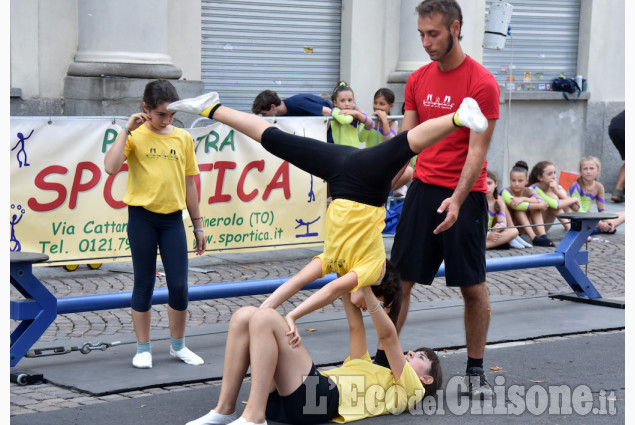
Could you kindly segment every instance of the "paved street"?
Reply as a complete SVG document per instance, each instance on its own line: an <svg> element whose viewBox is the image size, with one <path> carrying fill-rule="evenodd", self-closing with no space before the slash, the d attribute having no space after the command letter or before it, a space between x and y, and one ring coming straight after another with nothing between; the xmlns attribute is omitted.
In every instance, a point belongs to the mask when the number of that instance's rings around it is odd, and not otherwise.
<svg viewBox="0 0 635 425"><path fill-rule="evenodd" d="M291 276L307 263L320 249L302 248L262 253L214 253L190 261L190 285L223 282L230 282ZM46 383L37 385L21 386L11 383L10 392L10 415L15 416L156 395L219 386L221 382L213 380L173 386L150 388L101 396L91 396L84 393ZM94 342L113 341L120 335L129 335L122 343L135 343L129 336L133 329L129 308L104 311L60 315L38 342L37 346L59 346L77 339ZM60 267L36 267L34 272L58 298L81 295L131 291L133 280L130 262L102 264L99 270L89 270L85 265L71 273ZM623 298L625 294L625 231L624 226L614 235L597 235L588 243L589 261L586 271L590 279L604 298ZM489 292L492 297L501 296L528 297L557 293L568 293L572 291L554 267L490 273L487 278ZM267 295L252 296L191 302L189 308L188 334L195 334L198 327L227 323L233 312L244 305L258 305ZM443 278L438 278L430 288L417 284L413 293L413 303L421 303L461 299L459 291L445 286ZM166 305L153 306L152 332L169 329ZM521 250L488 250L488 258L552 252L553 248L533 248ZM303 291L281 307L280 312L288 311L307 297L312 291ZM327 312L342 312L342 304L338 301L323 310ZM557 242L562 239L564 232L554 228L549 235ZM157 288L165 287L164 277L157 278ZM385 239L388 253L393 239L388 235ZM18 293L12 289L11 299L19 298ZM75 352L65 356L82 356ZM11 329L17 325L12 320Z"/></svg>

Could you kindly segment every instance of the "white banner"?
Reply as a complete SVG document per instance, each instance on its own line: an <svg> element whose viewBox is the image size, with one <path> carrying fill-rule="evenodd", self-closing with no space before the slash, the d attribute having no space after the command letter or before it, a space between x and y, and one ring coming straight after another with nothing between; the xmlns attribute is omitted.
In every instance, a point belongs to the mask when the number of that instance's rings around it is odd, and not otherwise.
<svg viewBox="0 0 635 425"><path fill-rule="evenodd" d="M126 121L118 118L46 117L12 117L10 147L10 250L48 254L51 261L64 261L70 263L98 263L102 260L129 260L129 248L127 236L127 209L123 201L127 176L127 163L116 175L110 176L103 169L104 155ZM211 126L188 129L193 138L200 174L197 178L201 214L210 252L232 249L262 250L296 246L322 244L326 209L326 183L267 153L258 143L229 127L218 123ZM325 141L325 120L315 118L277 118L276 125L285 131ZM185 209L184 220L187 229L191 231L192 226ZM194 247L192 232L187 230L189 247Z"/></svg>

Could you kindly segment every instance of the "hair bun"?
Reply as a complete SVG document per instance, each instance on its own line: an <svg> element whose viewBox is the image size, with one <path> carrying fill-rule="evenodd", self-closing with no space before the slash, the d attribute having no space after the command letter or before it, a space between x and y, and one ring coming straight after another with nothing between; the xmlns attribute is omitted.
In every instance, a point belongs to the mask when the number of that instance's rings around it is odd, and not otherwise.
<svg viewBox="0 0 635 425"><path fill-rule="evenodd" d="M514 166L515 167L523 168L529 171L529 168L526 162L522 161L517 161Z"/></svg>

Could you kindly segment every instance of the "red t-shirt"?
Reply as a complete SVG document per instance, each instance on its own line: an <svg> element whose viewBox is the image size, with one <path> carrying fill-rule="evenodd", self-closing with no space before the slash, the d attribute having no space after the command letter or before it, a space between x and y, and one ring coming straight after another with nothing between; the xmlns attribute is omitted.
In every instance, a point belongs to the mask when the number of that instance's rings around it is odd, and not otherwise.
<svg viewBox="0 0 635 425"><path fill-rule="evenodd" d="M475 99L487 119L499 119L499 87L492 74L480 64L467 55L464 60L456 69L448 71L440 71L436 60L416 70L407 80L405 91L405 110L417 111L420 123L456 111L465 97L471 97ZM440 186L455 190L459 180L468 152L470 130L462 127L434 145L422 151L417 158L414 178L426 183ZM487 160L472 190L487 193L486 173L487 169Z"/></svg>

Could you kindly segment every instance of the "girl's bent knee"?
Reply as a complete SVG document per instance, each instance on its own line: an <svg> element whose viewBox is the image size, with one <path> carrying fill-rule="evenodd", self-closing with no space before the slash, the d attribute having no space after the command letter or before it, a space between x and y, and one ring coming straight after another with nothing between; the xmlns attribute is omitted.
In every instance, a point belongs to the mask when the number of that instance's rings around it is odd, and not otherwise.
<svg viewBox="0 0 635 425"><path fill-rule="evenodd" d="M275 310L271 308L267 308L263 309L257 309L257 310L250 319L249 323L250 329L255 328L263 329L268 328L274 327L278 323L284 323L284 320L280 314Z"/></svg>
<svg viewBox="0 0 635 425"><path fill-rule="evenodd" d="M243 322L248 323L250 319L253 315L258 309L257 307L253 306L243 306L233 314L229 322Z"/></svg>

